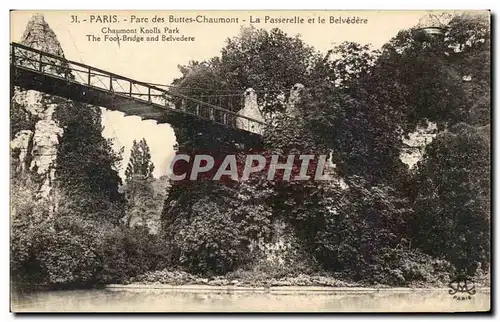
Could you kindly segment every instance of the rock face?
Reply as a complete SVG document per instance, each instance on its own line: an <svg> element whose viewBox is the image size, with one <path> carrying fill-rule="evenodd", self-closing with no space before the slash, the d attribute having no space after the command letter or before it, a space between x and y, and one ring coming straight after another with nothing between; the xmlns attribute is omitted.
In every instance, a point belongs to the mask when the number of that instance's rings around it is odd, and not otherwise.
<svg viewBox="0 0 500 322"><path fill-rule="evenodd" d="M39 14L35 14L28 23L21 42L22 44L59 56L63 56L63 51L55 33L53 31L48 25L45 21L43 15Z"/></svg>
<svg viewBox="0 0 500 322"><path fill-rule="evenodd" d="M22 128L17 133L13 133L11 139L11 150L19 152L11 155L17 158L17 174L29 172L37 177L37 182L41 182L39 188L36 192L36 197L43 198L49 198L53 187L54 175L59 140L64 132L54 114L57 109L65 106L66 100L48 95L34 90L26 90L15 87L12 99L12 109L19 109L11 112L21 116L26 120L34 120L29 124L30 128ZM55 34L41 15L34 15L29 22L20 43L59 56L63 56L63 51ZM64 76L64 67L45 66L44 69ZM19 120L11 120L15 122Z"/></svg>
<svg viewBox="0 0 500 322"><path fill-rule="evenodd" d="M238 112L238 114L263 122L265 122L264 118L258 106L257 101L257 96L255 92L251 87L244 92L245 100L243 109ZM265 126L260 124L255 124L255 123L243 118L236 118L236 126L241 129L246 130L253 133L262 134L264 130Z"/></svg>
<svg viewBox="0 0 500 322"><path fill-rule="evenodd" d="M251 87L244 92L245 101L244 106L238 113L238 114L252 118L262 122L266 122L258 106L256 93ZM300 117L300 111L298 110L297 105L300 101L305 86L297 82L291 89L289 99L286 105L286 114L293 117ZM265 128L265 125L255 124L248 120L241 118L236 119L236 125L238 128L262 135Z"/></svg>
<svg viewBox="0 0 500 322"><path fill-rule="evenodd" d="M17 168L13 171L20 173L26 172L26 163L29 149L29 145L33 138L33 132L30 130L21 130L15 134L15 137L11 141L11 149L19 152L17 159L18 159Z"/></svg>
<svg viewBox="0 0 500 322"><path fill-rule="evenodd" d="M414 167L423 157L424 152L426 146L432 142L436 135L437 127L435 123L430 123L425 127L419 127L413 132L409 134L408 138L403 137L403 142L410 148L403 150L400 154L400 158L402 162L408 165L410 169Z"/></svg>
<svg viewBox="0 0 500 322"><path fill-rule="evenodd" d="M250 251L256 248L260 250L263 254L266 261L275 265L283 265L286 263L286 259L291 255L289 253L293 251L293 236L287 232L287 225L282 221L278 220L273 224L273 228L275 236L274 241L269 243L265 243L262 241L257 241L253 243L250 247Z"/></svg>
<svg viewBox="0 0 500 322"><path fill-rule="evenodd" d="M286 110L286 114L287 114L293 117L296 117L300 116L300 112L297 107L297 104L300 102L302 93L304 89L304 85L297 83L291 88L290 93L289 99Z"/></svg>

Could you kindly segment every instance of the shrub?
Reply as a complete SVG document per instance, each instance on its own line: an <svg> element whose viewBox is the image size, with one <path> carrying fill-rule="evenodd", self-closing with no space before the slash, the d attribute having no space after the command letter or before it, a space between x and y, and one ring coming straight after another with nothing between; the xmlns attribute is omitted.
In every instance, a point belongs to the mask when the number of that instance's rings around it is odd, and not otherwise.
<svg viewBox="0 0 500 322"><path fill-rule="evenodd" d="M100 256L96 253L91 241L84 235L76 235L68 229L56 229L52 217L43 221L27 224L18 219L13 223L11 247L11 266L14 281L22 283L31 283L57 285L76 284L85 284L94 282L101 265Z"/></svg>
<svg viewBox="0 0 500 322"><path fill-rule="evenodd" d="M104 220L97 221L93 215L79 214L67 207L60 207L57 212L50 213L48 205L40 201L36 202L29 198L17 198L25 190L21 189L14 194L16 211L12 220L11 243L11 264L12 278L16 283L58 285L79 285L100 283L121 282L132 276L151 270L163 268L165 263L164 243L159 242L159 236L150 235L146 228L129 228L114 225Z"/></svg>
<svg viewBox="0 0 500 322"><path fill-rule="evenodd" d="M81 235L74 235L68 230L50 232L50 230L40 236L44 239L40 240L40 250L37 256L40 262L46 275L46 283L54 285L60 285L75 284L80 285L94 282L97 273L100 269L101 264L99 256L85 238Z"/></svg>
<svg viewBox="0 0 500 322"><path fill-rule="evenodd" d="M233 269L239 264L247 260L246 238L240 234L240 230L237 223L232 220L230 212L222 212L214 203L207 200L202 200L193 206L193 212L191 220L189 224L180 229L174 238L174 243L178 244L179 254L179 263L193 272L212 273L221 274Z"/></svg>
<svg viewBox="0 0 500 322"><path fill-rule="evenodd" d="M182 193L175 202L165 208L162 216L165 242L170 250L170 264L180 266L192 273L207 275L218 274L224 274L253 260L254 254L250 251L250 247L253 242L259 240L269 240L271 233L271 218L272 214L265 202L264 194L245 184L226 185L215 182L202 181L195 184L186 184L177 191Z"/></svg>
<svg viewBox="0 0 500 322"><path fill-rule="evenodd" d="M474 275L475 269L480 266L488 270L490 259L490 237L489 233L491 204L490 149L489 127L475 127L464 124L458 124L450 128L450 132L444 132L437 136L433 142L426 147L426 152L423 159L419 162L413 185L417 188L414 194L414 205L415 213L412 224L412 232L416 246L420 247L423 251L433 256L444 257L460 270L467 270L470 275Z"/></svg>
<svg viewBox="0 0 500 322"><path fill-rule="evenodd" d="M118 283L126 281L129 278L143 273L148 271L161 269L165 267L167 263L166 248L160 236L154 235L149 233L147 227L139 227L129 228L120 226L101 232L98 248L103 261L103 265L102 270L99 275L99 282L104 283Z"/></svg>

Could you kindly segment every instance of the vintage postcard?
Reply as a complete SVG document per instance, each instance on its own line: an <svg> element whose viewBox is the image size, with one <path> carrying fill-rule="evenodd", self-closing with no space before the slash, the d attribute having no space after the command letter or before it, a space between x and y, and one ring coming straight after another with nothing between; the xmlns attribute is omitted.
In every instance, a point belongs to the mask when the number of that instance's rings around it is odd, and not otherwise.
<svg viewBox="0 0 500 322"><path fill-rule="evenodd" d="M34 11L12 10L10 14L10 180L11 202L10 226L11 312L489 312L491 259L491 12L481 11Z"/></svg>

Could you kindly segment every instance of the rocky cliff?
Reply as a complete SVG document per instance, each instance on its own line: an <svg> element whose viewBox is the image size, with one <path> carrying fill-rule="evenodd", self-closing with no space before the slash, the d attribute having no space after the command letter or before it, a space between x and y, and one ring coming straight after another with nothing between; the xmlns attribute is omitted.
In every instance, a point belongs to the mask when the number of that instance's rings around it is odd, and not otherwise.
<svg viewBox="0 0 500 322"><path fill-rule="evenodd" d="M65 107L67 103L65 99L48 95L34 90L25 90L15 86L11 101L11 154L17 166L13 170L14 174L32 178L39 185L34 197L46 199L50 198L52 194L58 145L64 130L55 116L56 109ZM22 44L59 56L63 56L63 51L55 34L45 21L42 15L34 15L28 23L21 41ZM45 68L52 68L50 65Z"/></svg>

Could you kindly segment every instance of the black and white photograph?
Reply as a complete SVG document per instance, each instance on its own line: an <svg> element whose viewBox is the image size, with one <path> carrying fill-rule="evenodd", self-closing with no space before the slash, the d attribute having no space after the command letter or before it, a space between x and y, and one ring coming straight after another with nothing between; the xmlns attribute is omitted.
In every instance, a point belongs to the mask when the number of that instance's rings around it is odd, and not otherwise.
<svg viewBox="0 0 500 322"><path fill-rule="evenodd" d="M14 313L194 313L450 313L491 312L492 238L492 13L488 10L70 10L11 10L9 47L10 273L10 311Z"/></svg>

